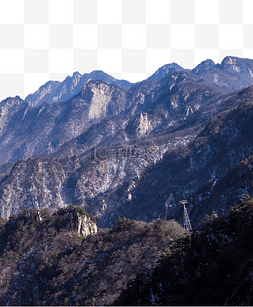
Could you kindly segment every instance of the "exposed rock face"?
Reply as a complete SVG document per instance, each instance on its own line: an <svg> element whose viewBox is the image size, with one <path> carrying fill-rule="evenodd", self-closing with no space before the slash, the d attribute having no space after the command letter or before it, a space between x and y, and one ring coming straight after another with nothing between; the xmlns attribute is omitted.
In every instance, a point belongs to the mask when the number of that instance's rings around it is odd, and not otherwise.
<svg viewBox="0 0 253 307"><path fill-rule="evenodd" d="M97 233L97 224L92 221L91 221L90 217L87 217L87 215L83 215L78 212L76 212L75 215L75 228L77 232L81 235L86 236Z"/></svg>
<svg viewBox="0 0 253 307"><path fill-rule="evenodd" d="M76 157L68 158L59 161L51 158L36 158L25 161L20 160L15 163L10 173L2 179L0 187L0 215L3 217L8 217L13 214L18 212L20 204L25 208L33 208L37 210L48 207L50 211L55 211L59 207L64 207L73 204L71 197L69 199L68 186L66 181L80 166L80 159Z"/></svg>
<svg viewBox="0 0 253 307"><path fill-rule="evenodd" d="M39 221L41 222L42 221L42 217L40 211L41 210L37 210L37 216L36 216Z"/></svg>
<svg viewBox="0 0 253 307"><path fill-rule="evenodd" d="M125 92L121 88L114 86L108 84L101 81L91 81L86 84L83 88L81 92L81 98L89 103L88 118L89 120L98 119L106 116L107 115L119 114L124 108L125 96Z"/></svg>

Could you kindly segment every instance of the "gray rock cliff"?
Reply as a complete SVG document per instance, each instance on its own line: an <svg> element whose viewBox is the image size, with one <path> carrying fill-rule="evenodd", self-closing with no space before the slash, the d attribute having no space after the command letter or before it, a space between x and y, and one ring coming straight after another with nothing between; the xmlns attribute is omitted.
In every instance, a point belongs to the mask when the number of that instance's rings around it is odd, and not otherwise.
<svg viewBox="0 0 253 307"><path fill-rule="evenodd" d="M75 221L75 230L81 235L86 236L97 233L97 225L90 219L91 218L86 216L88 215L82 215L81 213L77 212L75 212L75 217L74 215Z"/></svg>

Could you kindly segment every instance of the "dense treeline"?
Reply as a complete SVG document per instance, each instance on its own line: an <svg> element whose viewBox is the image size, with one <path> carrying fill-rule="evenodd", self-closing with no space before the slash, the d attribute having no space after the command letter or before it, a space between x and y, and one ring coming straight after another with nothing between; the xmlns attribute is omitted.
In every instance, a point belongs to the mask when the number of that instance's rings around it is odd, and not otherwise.
<svg viewBox="0 0 253 307"><path fill-rule="evenodd" d="M134 280L130 282L125 290L123 290L118 300L113 303L116 305L253 305L253 297L252 293L253 285L253 200L248 194L242 198L241 203L232 208L226 216L220 217L215 213L204 220L201 231L193 231L185 237L181 238L175 242L173 252L165 254L161 257L154 271L149 274L139 274Z"/></svg>

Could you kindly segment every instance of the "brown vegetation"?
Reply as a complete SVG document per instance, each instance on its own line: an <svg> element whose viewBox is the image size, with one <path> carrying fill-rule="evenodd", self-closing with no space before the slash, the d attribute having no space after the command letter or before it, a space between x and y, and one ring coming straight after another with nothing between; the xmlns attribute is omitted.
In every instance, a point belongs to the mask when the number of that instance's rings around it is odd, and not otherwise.
<svg viewBox="0 0 253 307"><path fill-rule="evenodd" d="M78 234L72 224L71 216L75 209L87 215L83 209L72 206L64 209L60 209L52 216L47 209L41 210L41 221L36 211L23 209L18 216L13 216L7 221L2 221L0 241L0 263L1 267L0 286L0 304L26 305L104 305L112 303L119 295L129 281L135 278L138 273L146 274L154 269L159 258L163 255L170 253L171 244L175 239L184 235L184 229L175 221L156 220L150 223L132 221L126 218L118 219L114 228L110 229L99 229L97 234L84 237Z"/></svg>

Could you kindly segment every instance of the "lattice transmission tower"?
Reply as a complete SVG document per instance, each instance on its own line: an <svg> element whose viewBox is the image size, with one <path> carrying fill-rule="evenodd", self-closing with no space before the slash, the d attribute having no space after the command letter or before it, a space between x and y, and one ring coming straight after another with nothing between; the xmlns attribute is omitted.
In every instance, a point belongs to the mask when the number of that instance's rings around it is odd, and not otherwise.
<svg viewBox="0 0 253 307"><path fill-rule="evenodd" d="M192 229L192 228L189 217L187 210L185 206L186 203L188 203L187 200L181 200L180 203L181 204L183 205L183 225L186 231L188 231Z"/></svg>

